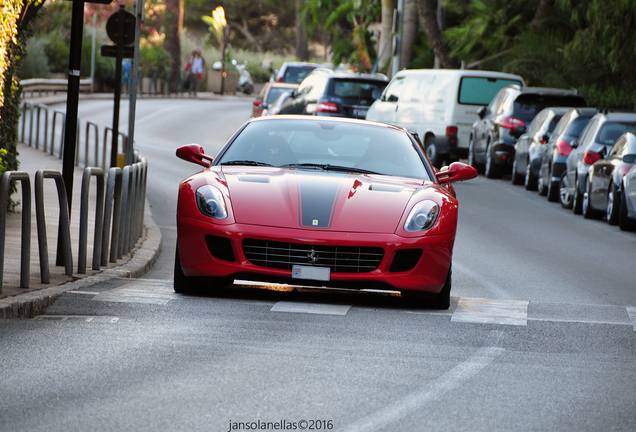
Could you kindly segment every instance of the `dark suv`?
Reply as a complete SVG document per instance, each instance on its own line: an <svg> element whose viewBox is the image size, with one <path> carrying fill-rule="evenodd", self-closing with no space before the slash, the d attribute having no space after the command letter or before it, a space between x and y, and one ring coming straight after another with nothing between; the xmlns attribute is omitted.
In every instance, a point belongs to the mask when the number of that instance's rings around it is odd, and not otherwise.
<svg viewBox="0 0 636 432"><path fill-rule="evenodd" d="M381 93L389 82L385 75L377 74L359 74L333 71L328 69L316 69L306 78L292 94L291 98L280 108L279 114L292 114L332 116L365 119L368 109L375 100L373 96L374 92Z"/></svg>
<svg viewBox="0 0 636 432"><path fill-rule="evenodd" d="M575 139L570 143L573 149L566 161L566 171L561 180L560 190L562 206L567 208L571 206L575 214L581 214L583 210L583 203L589 166L606 156L608 151L619 137L627 132L636 133L636 112L616 112L607 110L597 114L593 117L582 132L579 139Z"/></svg>
<svg viewBox="0 0 636 432"><path fill-rule="evenodd" d="M574 90L567 90L551 88L527 87L522 87L518 85L510 85L500 90L487 107L480 108L477 112L479 118L472 126L469 143L469 164L481 171L485 171L486 176L490 178L501 178L505 172L509 172L514 160L515 152L514 146L518 138L525 132L528 125L539 111L547 107L583 107L587 106L585 99Z"/></svg>

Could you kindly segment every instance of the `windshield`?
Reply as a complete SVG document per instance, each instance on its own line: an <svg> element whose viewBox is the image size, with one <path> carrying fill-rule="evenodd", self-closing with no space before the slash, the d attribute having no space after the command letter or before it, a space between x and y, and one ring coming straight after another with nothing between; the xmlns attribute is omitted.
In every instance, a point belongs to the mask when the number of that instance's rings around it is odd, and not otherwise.
<svg viewBox="0 0 636 432"><path fill-rule="evenodd" d="M406 133L380 126L342 122L286 119L282 120L277 119L270 121L257 121L249 123L219 158L215 160L215 165L244 165L271 166L318 170L342 170L356 172L409 177L425 180L432 180L422 158Z"/></svg>

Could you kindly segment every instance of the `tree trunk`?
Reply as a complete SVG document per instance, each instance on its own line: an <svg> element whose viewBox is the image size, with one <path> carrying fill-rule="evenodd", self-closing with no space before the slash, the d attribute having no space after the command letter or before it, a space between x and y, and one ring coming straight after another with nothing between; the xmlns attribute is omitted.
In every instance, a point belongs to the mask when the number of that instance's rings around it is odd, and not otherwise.
<svg viewBox="0 0 636 432"><path fill-rule="evenodd" d="M172 60L170 75L170 92L177 92L178 87L181 75L181 59L180 36L183 28L184 6L184 0L166 0L166 12L165 16L166 30L165 46Z"/></svg>
<svg viewBox="0 0 636 432"><path fill-rule="evenodd" d="M540 0L539 4L536 11L535 15L531 23L531 27L534 29L540 27L542 24L543 19L547 17L553 9L555 0Z"/></svg>
<svg viewBox="0 0 636 432"><path fill-rule="evenodd" d="M295 22L296 26L296 56L299 60L304 61L309 60L309 54L308 43L304 27L302 23L301 14L300 12L303 4L303 0L296 0L296 18Z"/></svg>
<svg viewBox="0 0 636 432"><path fill-rule="evenodd" d="M401 48L401 59L399 67L400 70L406 68L411 61L413 56L413 52L412 47L417 43L418 29L418 13L416 0L405 0L404 4L403 17L402 39Z"/></svg>
<svg viewBox="0 0 636 432"><path fill-rule="evenodd" d="M393 0L382 0L382 7L381 26L380 41L378 49L378 68L383 69L387 66L392 56L392 38L393 16L395 5Z"/></svg>
<svg viewBox="0 0 636 432"><path fill-rule="evenodd" d="M242 19L241 23L234 21L228 21L228 24L234 29L238 31L246 38L248 42L251 46L256 48L259 53L263 53L263 48L255 36L249 31L249 27L246 19Z"/></svg>
<svg viewBox="0 0 636 432"><path fill-rule="evenodd" d="M459 64L450 57L450 49L444 41L442 35L437 19L437 4L436 0L417 0L420 22L431 46L440 62L442 68L458 68Z"/></svg>

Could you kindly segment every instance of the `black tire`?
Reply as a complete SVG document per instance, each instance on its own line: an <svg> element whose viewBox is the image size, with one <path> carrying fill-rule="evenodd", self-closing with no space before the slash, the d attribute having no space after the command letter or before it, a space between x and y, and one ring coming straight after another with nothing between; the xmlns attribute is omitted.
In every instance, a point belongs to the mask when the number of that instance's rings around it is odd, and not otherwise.
<svg viewBox="0 0 636 432"><path fill-rule="evenodd" d="M591 190L592 186L588 179L586 182L586 191L583 195L582 208L582 214L585 219L594 219L599 217L599 212L592 207L591 202Z"/></svg>
<svg viewBox="0 0 636 432"><path fill-rule="evenodd" d="M548 186L545 181L543 176L539 175L538 179L537 180L537 189L540 196L547 196L548 190Z"/></svg>
<svg viewBox="0 0 636 432"><path fill-rule="evenodd" d="M561 205L564 209L572 209L573 205L573 196L569 191L569 187L568 178L565 172L561 177L559 184L559 201Z"/></svg>
<svg viewBox="0 0 636 432"><path fill-rule="evenodd" d="M438 148L436 144L436 140L434 136L429 136L425 142L425 152L427 157L432 165L438 168L441 168L444 159L444 155L440 154Z"/></svg>
<svg viewBox="0 0 636 432"><path fill-rule="evenodd" d="M524 183L524 178L522 175L518 174L517 167L517 159L515 158L513 162L512 172L511 179L512 184L516 185L520 185Z"/></svg>
<svg viewBox="0 0 636 432"><path fill-rule="evenodd" d="M427 294L414 291L402 291L401 296L409 300L410 303L423 308L441 310L447 310L450 306L450 294L452 282L452 265L448 271L447 277L444 285L441 291L432 298Z"/></svg>
<svg viewBox="0 0 636 432"><path fill-rule="evenodd" d="M628 217L628 215L625 192L623 191L621 195L620 203L619 216L618 224L620 229L624 231L632 231L636 230L636 221Z"/></svg>
<svg viewBox="0 0 636 432"><path fill-rule="evenodd" d="M491 143L488 143L486 155L486 159L485 174L487 178L494 179L500 179L503 175L503 171L500 167L495 164L493 160L492 149Z"/></svg>
<svg viewBox="0 0 636 432"><path fill-rule="evenodd" d="M607 222L611 225L618 225L619 221L619 215L621 204L621 197L614 183L612 181L608 189L607 203L606 212Z"/></svg>
<svg viewBox="0 0 636 432"><path fill-rule="evenodd" d="M528 159L526 166L524 181L524 185L525 189L529 191L533 191L537 190L537 179L532 172L532 168L531 163Z"/></svg>
<svg viewBox="0 0 636 432"><path fill-rule="evenodd" d="M549 175L549 179L547 189L547 200L550 202L558 202L559 200L560 186L559 182L552 181L553 175L552 169L550 166Z"/></svg>
<svg viewBox="0 0 636 432"><path fill-rule="evenodd" d="M184 273L181 265L178 246L177 245L175 253L174 278L173 287L175 292L183 294L193 293L199 291L205 291L214 290L229 285L234 280L225 278L209 278L187 277Z"/></svg>
<svg viewBox="0 0 636 432"><path fill-rule="evenodd" d="M578 215L582 214L583 208L582 209L583 199L583 192L580 191L579 183L579 179L577 178L575 185L575 190L573 196L572 209L573 213Z"/></svg>
<svg viewBox="0 0 636 432"><path fill-rule="evenodd" d="M483 174L484 170L484 164L478 163L476 161L474 151L474 141L472 135L469 142L468 157L468 164L474 168L476 169L479 174Z"/></svg>

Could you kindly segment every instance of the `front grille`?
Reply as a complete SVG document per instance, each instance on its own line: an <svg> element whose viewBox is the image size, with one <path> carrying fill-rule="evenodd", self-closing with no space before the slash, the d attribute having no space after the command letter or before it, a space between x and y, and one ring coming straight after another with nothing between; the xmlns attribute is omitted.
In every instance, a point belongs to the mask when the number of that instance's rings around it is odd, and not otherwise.
<svg viewBox="0 0 636 432"><path fill-rule="evenodd" d="M374 271L381 263L384 253L383 248L373 247L335 246L300 244L260 240L246 239L243 243L243 251L249 262L262 267L291 270L294 265L329 267L332 273L364 273Z"/></svg>

